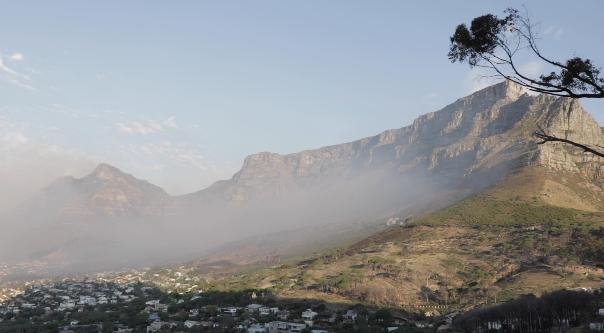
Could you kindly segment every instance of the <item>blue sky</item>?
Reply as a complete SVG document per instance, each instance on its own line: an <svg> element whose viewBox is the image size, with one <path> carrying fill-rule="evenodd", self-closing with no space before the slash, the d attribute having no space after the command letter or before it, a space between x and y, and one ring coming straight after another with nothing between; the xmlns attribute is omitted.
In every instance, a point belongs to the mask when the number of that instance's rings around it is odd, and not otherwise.
<svg viewBox="0 0 604 333"><path fill-rule="evenodd" d="M525 6L534 21L540 22L543 35L542 50L553 57L588 56L601 66L604 62L601 23L604 1L585 1L569 7L567 1L433 1L310 1L96 1L14 1L4 3L0 15L0 132L5 152L0 177L11 178L42 166L45 170L32 188L60 174L81 175L97 162L108 162L179 194L198 189L237 170L246 155L260 151L285 153L353 140L411 123L418 115L433 111L484 85L466 65L452 64L447 60L448 39L456 25L488 12L501 13L504 8ZM604 124L604 101L590 101L583 104ZM527 60L526 69L536 67Z"/></svg>

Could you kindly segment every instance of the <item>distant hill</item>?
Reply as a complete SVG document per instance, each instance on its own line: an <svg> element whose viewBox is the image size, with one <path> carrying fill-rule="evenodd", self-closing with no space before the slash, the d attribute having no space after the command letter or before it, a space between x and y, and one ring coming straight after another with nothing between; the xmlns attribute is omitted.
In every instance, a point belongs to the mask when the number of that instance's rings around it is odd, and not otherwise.
<svg viewBox="0 0 604 333"><path fill-rule="evenodd" d="M189 259L212 253L212 258L228 261L232 264L262 262L267 257L289 257L352 242L385 227L385 221L392 217L417 219L489 189L492 193L513 186L511 199L590 212L599 212L603 209L602 164L598 158L566 145L554 143L539 145L531 133L540 126L553 134L592 145L604 145L602 129L576 100L525 94L521 87L510 83L500 83L459 99L441 110L418 117L411 125L352 142L285 155L264 152L247 157L241 169L231 179L220 181L205 189L183 196L171 197L160 188L104 164L82 179L66 178L58 180L2 219L7 230L1 259L39 260L49 265L62 261L61 269L84 267L91 270Z"/></svg>

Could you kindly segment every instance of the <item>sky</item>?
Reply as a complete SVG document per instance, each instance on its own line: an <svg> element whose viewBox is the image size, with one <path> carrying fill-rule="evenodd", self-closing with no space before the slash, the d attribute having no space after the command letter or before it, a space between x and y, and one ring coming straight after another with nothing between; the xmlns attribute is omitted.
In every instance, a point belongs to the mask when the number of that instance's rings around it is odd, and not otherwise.
<svg viewBox="0 0 604 333"><path fill-rule="evenodd" d="M566 1L340 1L80 1L4 1L0 15L0 181L15 194L3 199L6 207L61 175L83 176L99 162L109 163L166 189L171 195L196 191L217 180L230 178L247 155L262 151L289 153L353 140L410 124L418 115L434 111L488 84L466 64L453 64L446 58L450 37L456 25L486 13L500 14L507 6L526 10L540 26L542 52L560 60L572 56L590 57L597 64L604 64L604 45L601 34L602 1L584 1L571 7ZM604 101L585 101L584 106L604 125ZM529 59L521 66L528 71L539 72L541 65Z"/></svg>

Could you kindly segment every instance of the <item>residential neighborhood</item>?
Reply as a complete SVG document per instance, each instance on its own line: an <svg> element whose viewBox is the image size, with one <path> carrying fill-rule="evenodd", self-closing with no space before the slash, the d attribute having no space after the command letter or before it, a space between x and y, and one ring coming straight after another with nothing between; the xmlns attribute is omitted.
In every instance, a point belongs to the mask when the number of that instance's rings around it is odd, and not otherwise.
<svg viewBox="0 0 604 333"><path fill-rule="evenodd" d="M372 310L362 306L329 305L315 301L303 300L282 300L265 290L253 290L234 292L196 290L187 292L165 291L157 286L140 282L140 274L120 274L113 282L100 276L83 279L64 279L52 282L28 283L21 289L4 290L5 296L0 304L0 332L121 332L222 332L289 333L311 332L316 333L362 331L372 328L370 332L392 331L402 326L419 327L410 320L383 310Z"/></svg>

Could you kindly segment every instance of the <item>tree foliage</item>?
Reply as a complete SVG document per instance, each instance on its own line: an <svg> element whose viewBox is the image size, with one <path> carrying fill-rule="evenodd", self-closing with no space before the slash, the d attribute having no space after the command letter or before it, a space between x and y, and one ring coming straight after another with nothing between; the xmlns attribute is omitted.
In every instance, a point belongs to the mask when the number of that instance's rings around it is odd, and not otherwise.
<svg viewBox="0 0 604 333"><path fill-rule="evenodd" d="M505 17L501 18L492 14L483 15L473 19L469 27L465 24L459 24L450 40L450 46L448 56L452 62L466 62L472 67L484 67L494 70L496 75L521 85L532 91L558 96L577 98L604 98L604 79L600 69L588 58L575 57L562 61L553 60L543 55L537 44L538 33L527 15L521 15L518 10L509 8L505 12ZM521 70L515 61L522 51L527 51L553 70L548 73L543 73L538 76L532 76Z"/></svg>

